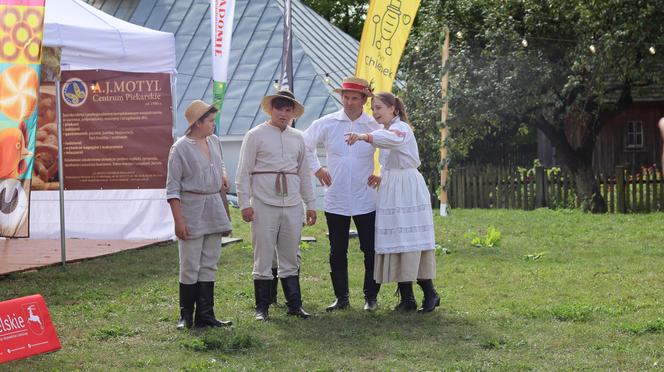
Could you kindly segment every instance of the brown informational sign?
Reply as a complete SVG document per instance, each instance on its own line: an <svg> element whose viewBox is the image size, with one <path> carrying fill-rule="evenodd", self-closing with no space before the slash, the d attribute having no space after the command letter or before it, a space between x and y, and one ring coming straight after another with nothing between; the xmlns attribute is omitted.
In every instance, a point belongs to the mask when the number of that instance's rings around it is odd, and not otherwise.
<svg viewBox="0 0 664 372"><path fill-rule="evenodd" d="M165 187L168 151L172 143L172 102L169 73L133 73L103 70L62 71L61 104L63 133L64 187L69 190L159 188Z"/></svg>

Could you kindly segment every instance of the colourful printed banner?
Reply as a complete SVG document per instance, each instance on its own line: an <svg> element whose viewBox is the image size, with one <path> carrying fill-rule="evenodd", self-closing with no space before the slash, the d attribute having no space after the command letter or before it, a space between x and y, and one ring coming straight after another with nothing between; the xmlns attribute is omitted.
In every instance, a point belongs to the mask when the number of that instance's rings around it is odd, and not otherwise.
<svg viewBox="0 0 664 372"><path fill-rule="evenodd" d="M33 170L37 113L37 97L39 86L39 78L44 12L44 1L0 0L0 236L13 237L28 237L29 198L30 186Z"/></svg>
<svg viewBox="0 0 664 372"><path fill-rule="evenodd" d="M213 74L213 103L220 112L221 110L227 85L227 73L229 61L232 35L235 3L235 0L211 0L211 23L212 43L211 48L212 52ZM216 115L216 127L215 134L220 135L220 115Z"/></svg>

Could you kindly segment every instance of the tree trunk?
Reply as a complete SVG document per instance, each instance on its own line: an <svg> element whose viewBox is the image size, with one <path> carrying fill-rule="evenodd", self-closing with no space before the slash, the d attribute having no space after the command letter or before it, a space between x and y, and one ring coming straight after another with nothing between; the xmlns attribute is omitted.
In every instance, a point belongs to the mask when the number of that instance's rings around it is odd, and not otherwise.
<svg viewBox="0 0 664 372"><path fill-rule="evenodd" d="M608 210L606 203L599 191L599 184L596 182L592 168L592 156L595 143L594 138L583 138L575 149L570 142L563 130L560 130L549 124L545 120L541 120L535 124L538 129L542 130L555 148L562 164L566 166L575 178L577 199L578 203L584 211L588 211L594 213L604 213Z"/></svg>
<svg viewBox="0 0 664 372"><path fill-rule="evenodd" d="M575 189L577 197L577 203L584 211L588 211L592 213L607 213L607 207L606 202L600 193L599 185L594 176L591 165L584 162L574 171L572 171L576 184Z"/></svg>

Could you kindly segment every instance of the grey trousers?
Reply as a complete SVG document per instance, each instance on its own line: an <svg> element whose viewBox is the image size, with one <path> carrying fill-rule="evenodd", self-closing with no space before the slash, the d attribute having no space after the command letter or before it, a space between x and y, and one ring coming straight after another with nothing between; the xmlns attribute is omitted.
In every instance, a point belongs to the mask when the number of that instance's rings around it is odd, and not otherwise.
<svg viewBox="0 0 664 372"><path fill-rule="evenodd" d="M207 234L197 239L183 240L179 239L178 243L180 268L179 275L180 284L194 284L199 281L208 282L215 281L219 258L221 251L221 243L222 237L221 233L215 233L213 234Z"/></svg>
<svg viewBox="0 0 664 372"><path fill-rule="evenodd" d="M278 277L283 278L298 275L299 261L298 257L302 226L302 220L303 208L301 204L287 207L278 207L265 204L254 198L251 205L254 210L254 220L251 224L252 240L254 255L253 278L257 280L269 280L273 279L272 270L274 257L276 252L278 266Z"/></svg>

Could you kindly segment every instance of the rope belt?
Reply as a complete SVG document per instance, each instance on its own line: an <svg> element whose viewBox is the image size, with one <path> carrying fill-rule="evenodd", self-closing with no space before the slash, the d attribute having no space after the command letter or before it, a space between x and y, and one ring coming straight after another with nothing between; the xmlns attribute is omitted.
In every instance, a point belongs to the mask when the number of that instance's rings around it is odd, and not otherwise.
<svg viewBox="0 0 664 372"><path fill-rule="evenodd" d="M277 171L258 171L250 173L251 175L262 174L276 174L275 188L277 195L282 196L288 196L287 182L286 175L298 175L298 173L291 172Z"/></svg>

